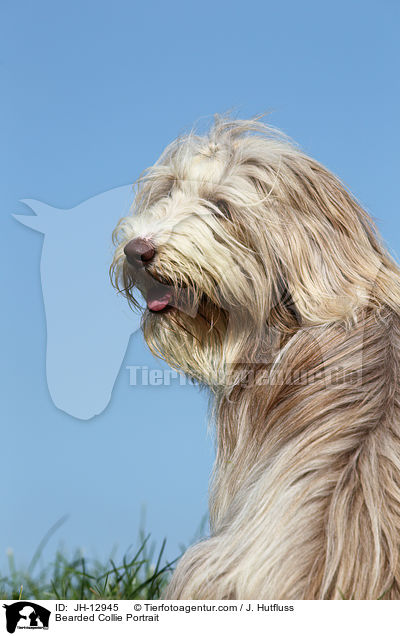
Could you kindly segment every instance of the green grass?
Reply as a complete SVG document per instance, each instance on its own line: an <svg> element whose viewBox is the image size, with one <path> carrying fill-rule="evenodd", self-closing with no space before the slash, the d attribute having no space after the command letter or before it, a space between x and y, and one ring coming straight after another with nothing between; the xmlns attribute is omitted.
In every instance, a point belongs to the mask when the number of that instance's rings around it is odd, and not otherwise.
<svg viewBox="0 0 400 636"><path fill-rule="evenodd" d="M160 598L172 572L176 559L172 562L166 562L164 555L166 540L157 551L155 545L150 543L149 535L145 537L142 530L139 534L139 548L130 555L130 551L122 558L122 562L116 563L111 557L106 564L94 559L88 559L78 552L72 558L68 558L60 549L49 565L39 568L43 549L51 537L65 520L64 517L52 527L40 543L29 565L25 569L16 568L13 553L9 551L8 560L8 573L4 574L0 572L0 599L7 599L138 599L156 599Z"/></svg>

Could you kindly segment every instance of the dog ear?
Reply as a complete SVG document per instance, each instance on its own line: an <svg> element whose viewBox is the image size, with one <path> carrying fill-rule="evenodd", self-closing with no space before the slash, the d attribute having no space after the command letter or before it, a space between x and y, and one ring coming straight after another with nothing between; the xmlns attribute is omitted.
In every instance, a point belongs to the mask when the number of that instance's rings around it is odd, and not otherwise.
<svg viewBox="0 0 400 636"><path fill-rule="evenodd" d="M294 153L283 162L273 197L267 199L264 205L268 250L267 259L275 287L276 307L271 308L275 318L281 317L284 321L291 317L304 325L327 323L352 317L357 307L370 303L386 303L388 298L398 303L399 291L394 285L392 272L394 265L386 251L378 241L373 224L369 217L336 177L316 162L300 153ZM267 191L270 185L267 181L259 186L260 192Z"/></svg>

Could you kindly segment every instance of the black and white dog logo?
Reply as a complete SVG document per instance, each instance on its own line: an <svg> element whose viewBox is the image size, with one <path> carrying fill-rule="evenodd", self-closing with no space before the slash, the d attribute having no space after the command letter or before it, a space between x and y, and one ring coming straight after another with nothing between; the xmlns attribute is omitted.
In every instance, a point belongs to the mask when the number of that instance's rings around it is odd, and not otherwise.
<svg viewBox="0 0 400 636"><path fill-rule="evenodd" d="M8 633L14 633L16 628L31 629L48 629L49 619L51 612L47 609L35 603L28 601L19 601L8 605L6 604L3 605L6 611L6 625Z"/></svg>

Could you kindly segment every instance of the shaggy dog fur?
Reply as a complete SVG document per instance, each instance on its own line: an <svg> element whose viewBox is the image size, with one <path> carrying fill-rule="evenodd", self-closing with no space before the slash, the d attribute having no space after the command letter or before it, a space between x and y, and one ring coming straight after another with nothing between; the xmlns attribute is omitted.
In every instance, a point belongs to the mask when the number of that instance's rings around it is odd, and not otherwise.
<svg viewBox="0 0 400 636"><path fill-rule="evenodd" d="M211 537L190 548L180 560L167 591L167 598L202 599L353 599L400 598L400 367L400 271L380 241L370 218L333 174L297 149L286 137L257 120L233 121L218 117L206 137L191 133L174 141L138 182L133 214L121 220L115 232L116 250L112 268L115 285L136 305L132 290L136 286L148 302L143 315L143 332L150 349L174 367L210 386L213 397L217 452L210 499Z"/></svg>

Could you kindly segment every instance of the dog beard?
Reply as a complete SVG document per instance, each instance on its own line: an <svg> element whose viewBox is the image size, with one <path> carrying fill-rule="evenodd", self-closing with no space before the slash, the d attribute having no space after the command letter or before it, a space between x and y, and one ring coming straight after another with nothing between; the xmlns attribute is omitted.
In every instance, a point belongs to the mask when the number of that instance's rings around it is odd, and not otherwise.
<svg viewBox="0 0 400 636"><path fill-rule="evenodd" d="M185 373L200 382L213 386L220 384L224 373L224 346L229 318L228 312L217 305L197 286L182 284L173 284L158 272L156 277L147 277L147 284L135 282L146 301L147 306L143 313L142 328L145 340L153 354L165 360L173 368Z"/></svg>

